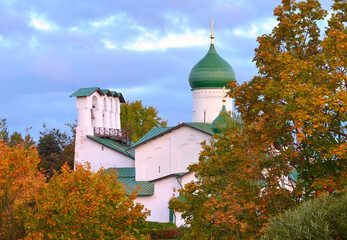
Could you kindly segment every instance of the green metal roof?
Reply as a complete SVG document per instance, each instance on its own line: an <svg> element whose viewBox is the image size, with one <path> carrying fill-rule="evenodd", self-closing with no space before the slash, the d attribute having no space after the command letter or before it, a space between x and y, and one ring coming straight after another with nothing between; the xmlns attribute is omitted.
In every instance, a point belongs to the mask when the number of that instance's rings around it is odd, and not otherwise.
<svg viewBox="0 0 347 240"><path fill-rule="evenodd" d="M191 123L184 123L182 124L187 125L194 128L207 133L213 135L213 131L211 129L211 124L209 123L193 122L189 122Z"/></svg>
<svg viewBox="0 0 347 240"><path fill-rule="evenodd" d="M295 181L296 183L298 179L298 173L296 168L294 166L293 168L289 174L289 176L288 177Z"/></svg>
<svg viewBox="0 0 347 240"><path fill-rule="evenodd" d="M108 89L101 89L101 90L103 93L104 94L109 96L113 96L112 92Z"/></svg>
<svg viewBox="0 0 347 240"><path fill-rule="evenodd" d="M126 155L132 158L133 160L135 157L135 153L134 149L129 149L129 147L124 146L116 142L109 139L103 138L99 138L94 136L88 135L87 136L87 137L101 144L110 148Z"/></svg>
<svg viewBox="0 0 347 240"><path fill-rule="evenodd" d="M113 94L111 95L115 95L118 96L118 93L115 91L109 91Z"/></svg>
<svg viewBox="0 0 347 240"><path fill-rule="evenodd" d="M76 91L69 96L72 97L84 97L89 96L96 91L100 91L98 92L102 94L104 93L99 89L101 88L95 87L90 87L88 88L81 88Z"/></svg>
<svg viewBox="0 0 347 240"><path fill-rule="evenodd" d="M235 73L233 69L228 62L218 55L215 49L214 44L211 44L208 52L193 68L190 73L189 78L189 82L192 89L221 88L226 85L229 81L236 81Z"/></svg>
<svg viewBox="0 0 347 240"><path fill-rule="evenodd" d="M212 123L211 127L212 131L216 134L220 134L224 132L227 128L228 124L230 124L231 120L231 116L229 114L226 110L226 108L224 104L221 111L219 114L216 118Z"/></svg>
<svg viewBox="0 0 347 240"><path fill-rule="evenodd" d="M193 128L204 132L209 134L213 135L213 131L211 129L211 124L209 123L202 123L196 122L192 122L190 123L182 123L174 127L163 127L153 128L146 134L140 139L137 142L130 146L130 148L134 148L139 145L144 143L157 137L167 133L184 126L188 126Z"/></svg>
<svg viewBox="0 0 347 240"><path fill-rule="evenodd" d="M76 91L69 96L72 97L85 97L89 96L96 91L98 91L100 95L106 95L111 96L118 97L120 101L120 103L125 103L124 97L123 97L122 93L118 93L115 91L111 91L108 89L101 89L97 87L91 87L89 88L81 88Z"/></svg>
<svg viewBox="0 0 347 240"><path fill-rule="evenodd" d="M118 173L118 177L126 178L128 177L132 178L130 177L135 177L135 168L133 167L128 167L126 168L109 168L105 171L108 173L109 173L117 171Z"/></svg>
<svg viewBox="0 0 347 240"><path fill-rule="evenodd" d="M161 134L162 134L171 129L173 127L160 127L156 128L153 128L146 134L135 143L129 148L133 148L143 143L148 141L149 140L154 138Z"/></svg>
<svg viewBox="0 0 347 240"><path fill-rule="evenodd" d="M141 181L136 181L135 178L135 168L110 168L105 171L108 173L113 173L118 172L118 181L124 184L126 188L127 194L130 194L136 187L138 190L138 196L150 196L154 194L154 184L153 182Z"/></svg>

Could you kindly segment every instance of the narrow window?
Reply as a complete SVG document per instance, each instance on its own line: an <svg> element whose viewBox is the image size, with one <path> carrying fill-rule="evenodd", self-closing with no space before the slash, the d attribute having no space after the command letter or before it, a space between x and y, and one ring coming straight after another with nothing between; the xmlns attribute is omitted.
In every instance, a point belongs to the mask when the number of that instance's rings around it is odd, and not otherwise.
<svg viewBox="0 0 347 240"><path fill-rule="evenodd" d="M206 111L204 111L204 123L206 123Z"/></svg>
<svg viewBox="0 0 347 240"><path fill-rule="evenodd" d="M160 166L158 166L158 173L160 173Z"/></svg>

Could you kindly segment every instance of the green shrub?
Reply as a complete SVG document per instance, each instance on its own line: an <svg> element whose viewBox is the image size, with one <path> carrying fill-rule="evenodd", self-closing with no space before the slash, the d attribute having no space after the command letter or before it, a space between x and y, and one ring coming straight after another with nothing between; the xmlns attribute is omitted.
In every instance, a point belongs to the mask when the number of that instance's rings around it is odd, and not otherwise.
<svg viewBox="0 0 347 240"><path fill-rule="evenodd" d="M147 224L147 229L152 230L162 230L166 229L168 230L173 229L177 229L176 225L173 223L169 222L165 223L155 222L148 221Z"/></svg>
<svg viewBox="0 0 347 240"><path fill-rule="evenodd" d="M320 199L316 199L305 202L300 205L292 211L288 211L272 219L265 229L265 232L262 239L289 239L293 240L298 239L347 239L347 193L346 191L340 196L330 195L324 196Z"/></svg>

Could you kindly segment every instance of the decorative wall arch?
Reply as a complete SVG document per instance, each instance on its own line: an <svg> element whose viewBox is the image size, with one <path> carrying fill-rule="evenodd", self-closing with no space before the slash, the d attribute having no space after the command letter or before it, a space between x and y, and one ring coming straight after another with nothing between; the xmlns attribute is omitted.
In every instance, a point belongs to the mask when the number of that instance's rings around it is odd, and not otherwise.
<svg viewBox="0 0 347 240"><path fill-rule="evenodd" d="M91 108L99 109L98 108L98 98L95 96L93 96L92 99L92 107Z"/></svg>
<svg viewBox="0 0 347 240"><path fill-rule="evenodd" d="M92 105L90 110L91 112L91 125L92 127L96 127L96 112L99 106L98 105L98 98L95 96L93 96L92 99Z"/></svg>

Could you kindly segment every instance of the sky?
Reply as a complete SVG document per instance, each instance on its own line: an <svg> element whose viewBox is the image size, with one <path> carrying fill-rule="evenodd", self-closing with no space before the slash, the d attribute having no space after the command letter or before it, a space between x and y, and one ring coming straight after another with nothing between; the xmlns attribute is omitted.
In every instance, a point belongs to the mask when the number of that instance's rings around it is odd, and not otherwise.
<svg viewBox="0 0 347 240"><path fill-rule="evenodd" d="M215 47L218 53L231 64L236 74L237 82L242 83L251 79L257 72L253 59L257 36L268 34L277 23L273 13L274 8L280 4L280 0L100 0L75 0L71 1L51 0L0 0L0 118L6 118L10 134L14 131L25 133L25 128L31 128L30 133L37 141L43 124L50 128L57 128L66 131L65 123L74 123L77 118L76 99L68 96L81 87L98 87L122 92L126 101L142 100L143 105L155 107L164 120L169 120L168 125L172 126L180 122L192 122L192 95L188 80L190 70L208 52L210 41L210 20L214 20ZM321 0L323 8L329 9L331 4L330 0Z"/></svg>

